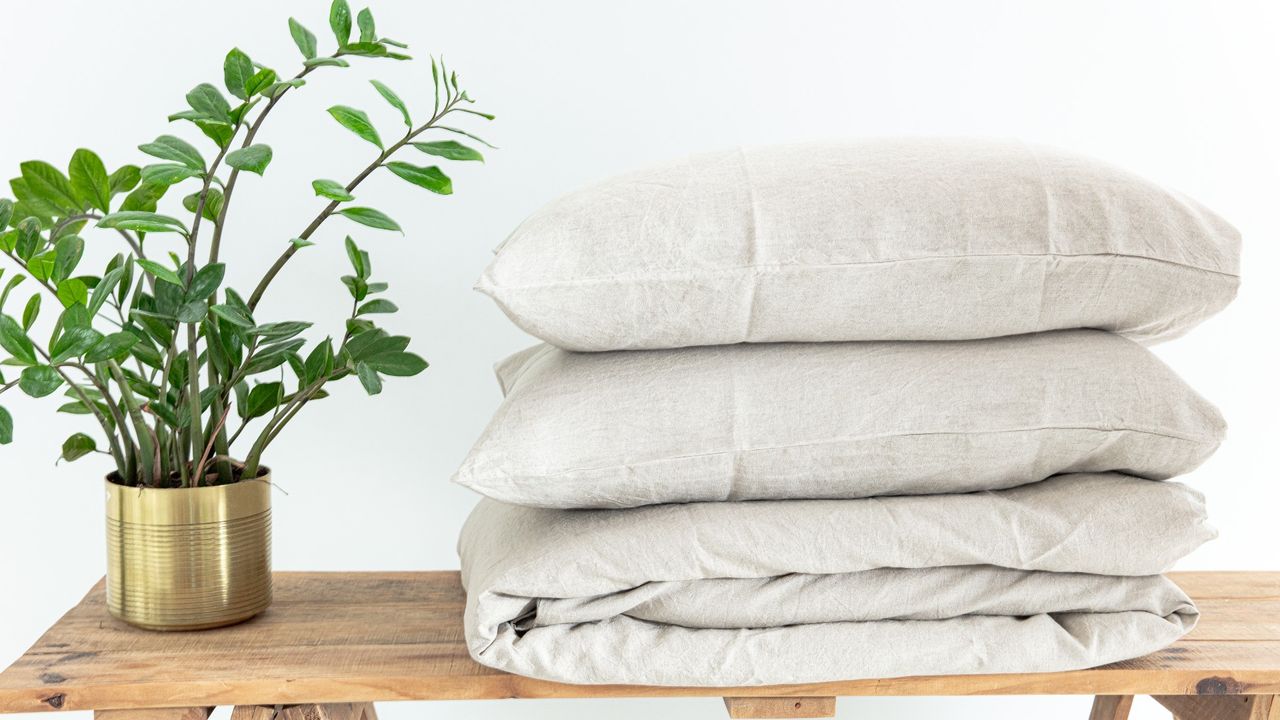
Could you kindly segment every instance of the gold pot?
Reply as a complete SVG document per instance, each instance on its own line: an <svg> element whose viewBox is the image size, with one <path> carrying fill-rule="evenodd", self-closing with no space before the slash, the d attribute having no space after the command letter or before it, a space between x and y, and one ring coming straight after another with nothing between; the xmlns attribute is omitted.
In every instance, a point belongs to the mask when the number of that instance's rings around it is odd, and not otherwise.
<svg viewBox="0 0 1280 720"><path fill-rule="evenodd" d="M264 474L253 480L208 487L167 489L130 487L107 480L107 603L110 614L128 623L150 630L194 630L225 626L246 620L266 609L271 601L270 530L270 474L264 467Z"/></svg>

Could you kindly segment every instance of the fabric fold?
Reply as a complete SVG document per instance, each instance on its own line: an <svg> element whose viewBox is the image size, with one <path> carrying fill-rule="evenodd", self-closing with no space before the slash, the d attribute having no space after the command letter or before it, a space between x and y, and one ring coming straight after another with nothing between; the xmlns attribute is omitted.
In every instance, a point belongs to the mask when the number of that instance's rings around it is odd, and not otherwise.
<svg viewBox="0 0 1280 720"><path fill-rule="evenodd" d="M468 597L465 622L468 646L478 661L504 670L562 682L716 686L794 683L904 675L1056 671L1092 666L1149 653L1175 640L1195 625L1196 612L1184 593L1158 574L1211 536L1200 494L1184 486L1107 473L1065 475L1007 490L945 495L659 505L622 511L537 509L483 500L470 517L458 543Z"/></svg>

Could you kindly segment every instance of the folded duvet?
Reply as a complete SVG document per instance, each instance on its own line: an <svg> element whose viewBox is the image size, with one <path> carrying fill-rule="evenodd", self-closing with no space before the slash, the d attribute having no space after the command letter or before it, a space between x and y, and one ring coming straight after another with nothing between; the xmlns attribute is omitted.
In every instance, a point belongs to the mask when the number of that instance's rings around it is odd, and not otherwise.
<svg viewBox="0 0 1280 720"><path fill-rule="evenodd" d="M513 506L485 498L467 521L458 545L467 594L466 631L470 653L483 664L525 675L564 682L726 686L795 683L906 675L1058 671L1098 665L1154 652L1192 629L1198 613L1184 593L1158 574L1215 533L1205 522L1201 495L1182 485L1109 473L1064 475L1007 490L944 495L659 505L625 510L560 510Z"/></svg>

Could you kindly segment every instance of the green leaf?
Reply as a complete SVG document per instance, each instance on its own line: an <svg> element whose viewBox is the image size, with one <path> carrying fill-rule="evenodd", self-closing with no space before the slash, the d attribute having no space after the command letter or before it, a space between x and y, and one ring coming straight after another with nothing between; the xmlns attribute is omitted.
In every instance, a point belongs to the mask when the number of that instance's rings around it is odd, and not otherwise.
<svg viewBox="0 0 1280 720"><path fill-rule="evenodd" d="M225 160L227 164L236 169L245 170L262 175L272 158L272 151L270 147L264 144L256 144L227 153Z"/></svg>
<svg viewBox="0 0 1280 720"><path fill-rule="evenodd" d="M269 68L263 68L252 75L247 82L245 88L246 94L252 96L260 94L277 82L278 78L277 73L273 70Z"/></svg>
<svg viewBox="0 0 1280 720"><path fill-rule="evenodd" d="M25 280L26 276L22 274L14 274L6 284L3 291L0 291L0 310L2 310L12 290Z"/></svg>
<svg viewBox="0 0 1280 720"><path fill-rule="evenodd" d="M245 100L251 95L246 89L250 78L254 75L254 68L251 59L242 51L238 48L233 48L225 57L223 69L224 73L224 85L233 96Z"/></svg>
<svg viewBox="0 0 1280 720"><path fill-rule="evenodd" d="M142 170L142 182L157 185L172 185L187 179L203 176L202 171L193 169L179 164L162 163L145 166Z"/></svg>
<svg viewBox="0 0 1280 720"><path fill-rule="evenodd" d="M348 44L352 27L352 22L350 9L346 0L334 0L331 5L329 23L340 49Z"/></svg>
<svg viewBox="0 0 1280 720"><path fill-rule="evenodd" d="M394 161L385 164L386 168L403 179L413 184L441 195L451 195L453 190L451 179L436 166L420 167L404 162Z"/></svg>
<svg viewBox="0 0 1280 720"><path fill-rule="evenodd" d="M51 278L54 268L55 255L54 251L50 250L32 257L28 262L28 269L33 277L41 281L47 281Z"/></svg>
<svg viewBox="0 0 1280 720"><path fill-rule="evenodd" d="M211 306L210 310L217 316L236 326L246 328L250 328L254 327L254 323L251 317L240 309L231 305L225 304L219 304Z"/></svg>
<svg viewBox="0 0 1280 720"><path fill-rule="evenodd" d="M297 338L267 346L262 349L250 360L246 364L246 373L254 374L275 368L286 362L289 354L296 352L305 345L305 339Z"/></svg>
<svg viewBox="0 0 1280 720"><path fill-rule="evenodd" d="M4 231L8 226L9 222L13 216L14 206L13 201L6 198L0 199L0 231Z"/></svg>
<svg viewBox="0 0 1280 720"><path fill-rule="evenodd" d="M331 338L326 338L323 342L319 343L308 356L304 364L304 383L309 385L319 380L327 378L334 368L334 356Z"/></svg>
<svg viewBox="0 0 1280 720"><path fill-rule="evenodd" d="M389 54L387 48L377 43L359 42L351 43L343 47L343 52L347 54L372 57L383 57Z"/></svg>
<svg viewBox="0 0 1280 720"><path fill-rule="evenodd" d="M62 445L61 454L61 459L72 462L93 452L97 449L95 440L91 437L83 433L76 433L67 438Z"/></svg>
<svg viewBox="0 0 1280 720"><path fill-rule="evenodd" d="M62 363L72 358L79 357L85 353L102 339L101 334L89 327L73 327L65 330L58 338L50 350L52 364Z"/></svg>
<svg viewBox="0 0 1280 720"><path fill-rule="evenodd" d="M211 120L197 119L194 122L204 135L216 143L220 149L228 147L235 134L235 131L231 124Z"/></svg>
<svg viewBox="0 0 1280 720"><path fill-rule="evenodd" d="M370 357L365 361L370 367L379 372L386 375L406 377L415 375L428 368L428 363L420 357L412 353L404 352L389 352Z"/></svg>
<svg viewBox="0 0 1280 720"><path fill-rule="evenodd" d="M75 195L82 205L88 205L104 212L108 212L111 194L110 181L103 163L95 153L82 147L74 152L69 167L69 181Z"/></svg>
<svg viewBox="0 0 1280 720"><path fill-rule="evenodd" d="M158 279L181 288L185 287L183 280L176 272L154 261L139 258L134 261L145 270L144 271Z"/></svg>
<svg viewBox="0 0 1280 720"><path fill-rule="evenodd" d="M123 278L125 271L124 267L115 267L105 273L100 281L94 288L87 309L90 315L96 315L113 291Z"/></svg>
<svg viewBox="0 0 1280 720"><path fill-rule="evenodd" d="M145 153L154 157L179 163L193 170L202 172L205 168L205 162L198 149L180 138L170 135L162 135L152 142L141 145L137 148Z"/></svg>
<svg viewBox="0 0 1280 720"><path fill-rule="evenodd" d="M284 388L281 382L271 382L255 385L249 390L242 415L246 420L264 416L270 413L282 403L284 395Z"/></svg>
<svg viewBox="0 0 1280 720"><path fill-rule="evenodd" d="M315 243L311 241L300 238L292 238L289 242L294 246L300 248L309 247L315 245Z"/></svg>
<svg viewBox="0 0 1280 720"><path fill-rule="evenodd" d="M176 232L186 234L186 229L182 222L175 218L151 212L139 211L121 211L107 215L97 225L104 228L118 228L143 232Z"/></svg>
<svg viewBox="0 0 1280 720"><path fill-rule="evenodd" d="M0 445L11 443L13 438L13 420L11 414L4 407L0 406Z"/></svg>
<svg viewBox="0 0 1280 720"><path fill-rule="evenodd" d="M62 385L62 378L53 367L46 365L37 365L23 369L19 379L19 386L22 391L31 397L36 398L44 397L56 391Z"/></svg>
<svg viewBox="0 0 1280 720"><path fill-rule="evenodd" d="M383 144L376 130L365 112L347 106L337 105L328 109L329 114L343 126L365 140L383 149Z"/></svg>
<svg viewBox="0 0 1280 720"><path fill-rule="evenodd" d="M224 199L223 193L219 188L210 186L205 194L205 202L201 213L204 218L215 222L221 210ZM183 199L183 207L194 214L199 206L201 191L187 195Z"/></svg>
<svg viewBox="0 0 1280 720"><path fill-rule="evenodd" d="M356 276L342 276L341 281L347 286L352 297L358 302L364 300L368 294L368 287L366 281Z"/></svg>
<svg viewBox="0 0 1280 720"><path fill-rule="evenodd" d="M66 214L72 214L79 211L82 206L77 198L69 180L58 169L43 161L28 161L20 164L22 178L27 189L37 197Z"/></svg>
<svg viewBox="0 0 1280 720"><path fill-rule="evenodd" d="M79 236L69 235L60 239L55 246L55 256L54 267L51 277L55 282L60 282L68 278L75 269L83 255L84 247L84 242Z"/></svg>
<svg viewBox="0 0 1280 720"><path fill-rule="evenodd" d="M17 321L6 315L0 315L0 345L15 359L24 364L33 365L37 362L33 344Z"/></svg>
<svg viewBox="0 0 1280 720"><path fill-rule="evenodd" d="M186 99L191 108L200 115L206 118L229 124L231 123L230 104L216 87L208 83L202 83L188 93Z"/></svg>
<svg viewBox="0 0 1280 720"><path fill-rule="evenodd" d="M357 276L364 279L369 276L371 269L366 261L366 256L358 247L350 236L346 236L344 243L345 249L350 262Z"/></svg>
<svg viewBox="0 0 1280 720"><path fill-rule="evenodd" d="M141 180L140 168L133 165L125 165L115 171L108 177L109 193L112 196L133 190Z"/></svg>
<svg viewBox="0 0 1280 720"><path fill-rule="evenodd" d="M308 68L327 66L348 67L349 63L341 58L329 57L321 57L305 60L303 64Z"/></svg>
<svg viewBox="0 0 1280 720"><path fill-rule="evenodd" d="M365 8L357 14L357 25L360 31L359 39L361 43L374 43L377 39L374 19L369 9Z"/></svg>
<svg viewBox="0 0 1280 720"><path fill-rule="evenodd" d="M212 296L221 285L225 275L225 263L212 263L205 266L196 272L185 296L190 300L202 300Z"/></svg>
<svg viewBox="0 0 1280 720"><path fill-rule="evenodd" d="M181 305L178 309L176 315L177 320L181 322L194 324L203 321L206 317L209 311L209 307L206 301L202 299L189 301Z"/></svg>
<svg viewBox="0 0 1280 720"><path fill-rule="evenodd" d="M315 59L317 52L317 41L315 35L291 16L288 21L290 33L297 47L305 59Z"/></svg>
<svg viewBox="0 0 1280 720"><path fill-rule="evenodd" d="M298 78L290 80L272 83L261 91L261 94L269 98L273 98L287 90L287 89L300 87L306 84L305 80Z"/></svg>
<svg viewBox="0 0 1280 720"><path fill-rule="evenodd" d="M84 361L91 363L101 362L109 360L120 360L127 356L135 345L139 342L139 338L130 332L122 331L107 335L98 340L84 355Z"/></svg>
<svg viewBox="0 0 1280 720"><path fill-rule="evenodd" d="M419 142L412 143L413 147L425 153L451 160L460 161L478 161L483 162L484 158L478 151L452 140L447 141Z"/></svg>
<svg viewBox="0 0 1280 720"><path fill-rule="evenodd" d="M141 211L146 212L155 212L158 202L168 190L169 186L143 183L127 195L119 210L125 212Z"/></svg>
<svg viewBox="0 0 1280 720"><path fill-rule="evenodd" d="M42 243L40 222L35 218L25 218L17 224L18 237L16 243L16 253L25 261L29 261L39 250Z"/></svg>
<svg viewBox="0 0 1280 720"><path fill-rule="evenodd" d="M355 200L355 196L348 192L344 186L335 181L326 179L317 179L312 182L312 186L317 196L323 197L340 202Z"/></svg>
<svg viewBox="0 0 1280 720"><path fill-rule="evenodd" d="M253 328L247 334L260 337L267 341L279 341L293 337L311 327L313 323L298 321L286 321L282 322L270 323Z"/></svg>
<svg viewBox="0 0 1280 720"><path fill-rule="evenodd" d="M398 307L389 300L381 299L375 299L367 302L360 306L355 314L358 316L372 314L377 314L394 313L398 311Z"/></svg>
<svg viewBox="0 0 1280 720"><path fill-rule="evenodd" d="M368 395L376 395L380 393L382 389L382 383L376 372L367 364L363 362L356 363L356 374L361 384L366 391Z"/></svg>
<svg viewBox="0 0 1280 720"><path fill-rule="evenodd" d="M376 79L370 81L381 96L390 104L400 112L407 127L412 127L412 122L410 114L402 99L386 85Z"/></svg>
<svg viewBox="0 0 1280 720"><path fill-rule="evenodd" d="M375 228L396 231L401 231L401 227L393 220L383 213L375 209L366 207L349 207L338 211L338 213L360 224Z"/></svg>
<svg viewBox="0 0 1280 720"><path fill-rule="evenodd" d="M77 278L72 278L58 283L56 287L56 295L63 305L68 308L74 305L87 305L89 299L87 286L84 282Z"/></svg>
<svg viewBox="0 0 1280 720"><path fill-rule="evenodd" d="M36 320L38 316L42 301L42 295L36 294L30 297L24 308L22 319L22 327L24 331L29 331Z"/></svg>

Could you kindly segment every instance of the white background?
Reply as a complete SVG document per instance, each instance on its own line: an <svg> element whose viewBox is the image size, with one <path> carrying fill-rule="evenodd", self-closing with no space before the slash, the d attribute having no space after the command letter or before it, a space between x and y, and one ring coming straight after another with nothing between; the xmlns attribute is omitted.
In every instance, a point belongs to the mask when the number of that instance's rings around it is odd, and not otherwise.
<svg viewBox="0 0 1280 720"><path fill-rule="evenodd" d="M1265 2L728 2L418 2L382 0L374 8L381 32L410 43L419 56L443 51L480 105L500 116L484 133L499 146L485 165L453 166L457 195L438 198L387 175L373 178L358 193L402 222L406 237L332 223L284 272L259 311L260 319L312 319L331 332L347 309L341 234L352 231L372 252L377 277L389 281L402 313L391 321L433 365L419 378L391 381L384 395L370 400L353 382L301 415L270 453L277 480L290 494L275 497L275 562L278 569L345 570L450 568L456 566L454 538L475 497L447 481L500 399L490 363L530 342L485 298L469 290L491 251L523 217L553 197L603 176L689 152L741 144L890 135L1011 136L1099 156L1186 192L1237 224L1245 236L1244 285L1228 311L1157 352L1224 412L1232 428L1222 450L1187 481L1206 492L1221 538L1193 554L1180 567L1278 569L1276 446L1280 252L1278 248L1280 33L1276 7ZM221 83L221 58L233 44L283 73L299 63L284 20L294 14L327 43L327 3L230 0L216 3L49 1L5 4L5 39L0 45L0 169L14 175L20 161L40 157L63 167L76 146L95 148L111 166L145 160L133 147L174 129L165 120L198 81ZM17 442L0 450L0 665L16 657L103 573L101 461L54 467L60 440L86 424L12 392L2 399L17 418ZM315 177L347 179L371 159L370 147L337 126L323 111L335 102L363 107L390 137L400 121L365 81L377 76L399 91L419 114L429 109L429 70L423 62L357 61L349 71L325 70L278 108L259 137L276 151L265 178L243 177L224 245L232 284L246 289L320 207L308 184ZM382 717L723 717L719 700L484 702L386 705ZM842 717L1085 717L1088 701L1080 698L842 699ZM1149 700L1142 700L1134 717L1168 717ZM95 253L116 252L106 233L90 237Z"/></svg>

